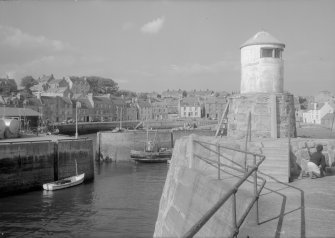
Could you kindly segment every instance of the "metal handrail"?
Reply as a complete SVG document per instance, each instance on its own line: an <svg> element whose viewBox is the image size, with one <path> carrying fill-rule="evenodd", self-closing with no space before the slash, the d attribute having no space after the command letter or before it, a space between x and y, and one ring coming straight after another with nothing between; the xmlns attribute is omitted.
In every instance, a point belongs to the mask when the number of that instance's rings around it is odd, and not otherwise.
<svg viewBox="0 0 335 238"><path fill-rule="evenodd" d="M257 170L261 163L265 160L265 156L258 154L224 146L217 144L193 140L193 142L200 144L204 143L205 144L216 145L218 154L218 161L210 160L212 159L205 158L193 152L194 157L196 157L210 164L218 169L218 179L220 179L220 171L224 171L219 167L224 166L236 170L236 171L244 173L243 177L236 183L234 187L229 190L223 197L194 224L182 237L193 237L221 207L233 195L233 212L234 232L232 236L234 237L239 233L239 228L242 224L254 204L256 203L256 216L257 224L259 224L258 203L259 195L262 190L265 186L266 180L262 179L263 181L258 190L257 187ZM244 153L253 155L253 167L244 170L231 166L221 163L220 158L220 147ZM237 220L236 211L236 194L239 188L253 173L254 180L253 182L254 186L254 196L251 202L239 220ZM260 157L260 160L257 162L256 156ZM213 165L217 163L217 166Z"/></svg>
<svg viewBox="0 0 335 238"><path fill-rule="evenodd" d="M220 145L220 148L223 148L231 150L238 152L244 153L249 155L253 155L253 156L255 155L259 157L264 157L264 155L252 152L246 151L239 149L234 148L226 146ZM217 146L218 144L202 141L200 141L194 140L195 143L201 144L205 144Z"/></svg>

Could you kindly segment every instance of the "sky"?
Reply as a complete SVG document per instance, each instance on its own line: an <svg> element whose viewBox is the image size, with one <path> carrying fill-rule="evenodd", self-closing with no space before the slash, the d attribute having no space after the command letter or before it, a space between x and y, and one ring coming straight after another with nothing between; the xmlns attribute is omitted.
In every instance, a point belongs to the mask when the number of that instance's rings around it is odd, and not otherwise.
<svg viewBox="0 0 335 238"><path fill-rule="evenodd" d="M53 74L57 78L72 76L98 76L110 78L117 82L120 88L137 92L163 91L169 89L230 91L238 91L240 87L241 70L240 63L240 46L259 31L265 30L281 41L286 45L283 55L284 63L284 90L297 95L314 95L323 90L335 93L335 1L315 0L278 1L272 0L224 0L220 1L200 0L196 1L186 0L170 0L96 1L90 0L36 1L0 1L0 77L8 76L16 79L18 84L23 76L30 75L36 78L40 76Z"/></svg>

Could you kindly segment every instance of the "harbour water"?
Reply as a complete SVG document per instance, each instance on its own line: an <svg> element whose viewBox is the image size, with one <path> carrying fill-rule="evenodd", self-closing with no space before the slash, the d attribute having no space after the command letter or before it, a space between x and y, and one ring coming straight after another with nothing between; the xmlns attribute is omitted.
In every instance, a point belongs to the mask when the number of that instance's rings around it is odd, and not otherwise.
<svg viewBox="0 0 335 238"><path fill-rule="evenodd" d="M137 164L130 162L114 163L95 164L95 178L94 182L80 185L72 188L56 191L34 191L19 195L0 198L0 237L136 237L152 237L158 212L159 202L168 169L168 164ZM95 139L95 134L89 137Z"/></svg>

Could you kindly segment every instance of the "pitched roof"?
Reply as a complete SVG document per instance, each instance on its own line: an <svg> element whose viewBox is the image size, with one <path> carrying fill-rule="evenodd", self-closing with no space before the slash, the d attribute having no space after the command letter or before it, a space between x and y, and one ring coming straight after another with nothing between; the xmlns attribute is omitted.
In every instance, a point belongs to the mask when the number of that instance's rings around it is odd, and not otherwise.
<svg viewBox="0 0 335 238"><path fill-rule="evenodd" d="M151 104L147 101L139 100L138 102L138 106L141 108L151 107Z"/></svg>
<svg viewBox="0 0 335 238"><path fill-rule="evenodd" d="M106 103L111 104L112 102L108 97L102 96L94 96L93 99L94 101L98 101Z"/></svg>
<svg viewBox="0 0 335 238"><path fill-rule="evenodd" d="M79 98L76 100L72 100L71 99L72 103L74 109L76 107L76 103L79 102L80 102L80 108L85 109L91 109L93 108L93 104L92 106L90 102L87 98Z"/></svg>
<svg viewBox="0 0 335 238"><path fill-rule="evenodd" d="M48 93L63 93L67 90L69 89L66 87L59 87L57 88L50 88L45 92Z"/></svg>
<svg viewBox="0 0 335 238"><path fill-rule="evenodd" d="M197 98L193 97L187 97L182 99L180 104L183 106L200 106L199 100Z"/></svg>
<svg viewBox="0 0 335 238"><path fill-rule="evenodd" d="M0 110L0 117L4 117L3 116L7 117L24 116L40 116L40 113L33 110L29 108L18 108L6 107Z"/></svg>
<svg viewBox="0 0 335 238"><path fill-rule="evenodd" d="M333 120L333 119L335 115L334 113L327 113L323 118L322 116L322 120Z"/></svg>
<svg viewBox="0 0 335 238"><path fill-rule="evenodd" d="M269 33L264 31L261 31L257 33L243 44L242 44L240 48L242 48L246 46L255 45L260 45L269 44L276 45L280 46L284 48L285 46L285 44L281 42Z"/></svg>

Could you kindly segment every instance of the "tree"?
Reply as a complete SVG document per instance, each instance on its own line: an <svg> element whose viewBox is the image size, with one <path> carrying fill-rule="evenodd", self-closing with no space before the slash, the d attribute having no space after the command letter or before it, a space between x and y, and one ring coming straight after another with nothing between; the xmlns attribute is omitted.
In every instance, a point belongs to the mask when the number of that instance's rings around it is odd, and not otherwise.
<svg viewBox="0 0 335 238"><path fill-rule="evenodd" d="M306 109L308 108L308 102L306 98L299 96L298 101L299 99L299 104L301 105L301 109L305 110Z"/></svg>
<svg viewBox="0 0 335 238"><path fill-rule="evenodd" d="M182 97L184 98L187 97L187 92L184 90L182 93Z"/></svg>
<svg viewBox="0 0 335 238"><path fill-rule="evenodd" d="M136 93L128 90L119 90L115 93L113 94L116 96L122 96L122 95L126 98L132 98L136 97Z"/></svg>
<svg viewBox="0 0 335 238"><path fill-rule="evenodd" d="M31 88L33 86L37 84L38 84L37 80L36 80L31 76L26 76L22 78L21 81L21 86L25 88L27 90Z"/></svg>
<svg viewBox="0 0 335 238"><path fill-rule="evenodd" d="M117 83L111 79L95 76L88 76L90 77L86 77L88 84L89 82L90 88L90 93L91 91L94 95L110 93L111 94L115 94L118 90L119 88Z"/></svg>
<svg viewBox="0 0 335 238"><path fill-rule="evenodd" d="M6 95L6 96L11 94L12 92L16 92L17 90L17 85L14 79L12 79L4 78L6 79L0 78L0 95Z"/></svg>

